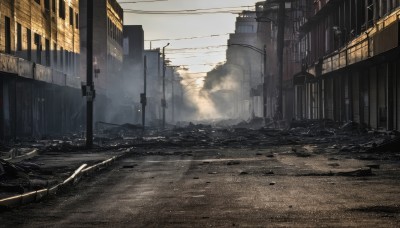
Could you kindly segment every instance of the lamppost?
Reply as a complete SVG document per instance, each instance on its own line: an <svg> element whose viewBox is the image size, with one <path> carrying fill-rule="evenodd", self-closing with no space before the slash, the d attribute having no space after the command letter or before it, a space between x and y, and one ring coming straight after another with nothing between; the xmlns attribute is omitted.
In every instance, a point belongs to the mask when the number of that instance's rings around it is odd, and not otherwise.
<svg viewBox="0 0 400 228"><path fill-rule="evenodd" d="M263 49L261 49L251 45L245 44L238 44L232 43L234 44L228 44L228 48L230 46L238 46L247 48L259 53L263 55L264 74L263 91L263 115L264 121L266 118L266 105L267 107L266 100L267 102L266 96L267 92L266 94L267 73L267 59L266 46L265 44Z"/></svg>
<svg viewBox="0 0 400 228"><path fill-rule="evenodd" d="M166 70L165 53L165 48L170 45L170 43L166 43L168 44L163 47L162 57L163 55L163 68L162 85L163 97L161 102L162 106L162 118L163 116L162 123L162 129L165 129L165 116L166 102L165 85L165 76Z"/></svg>

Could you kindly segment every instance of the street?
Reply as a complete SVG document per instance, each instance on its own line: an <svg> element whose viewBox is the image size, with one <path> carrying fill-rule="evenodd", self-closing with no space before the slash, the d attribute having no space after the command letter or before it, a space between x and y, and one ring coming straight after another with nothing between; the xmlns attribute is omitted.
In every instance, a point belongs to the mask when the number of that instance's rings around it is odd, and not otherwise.
<svg viewBox="0 0 400 228"><path fill-rule="evenodd" d="M199 149L183 150L178 148L145 150L138 150L99 175L85 180L70 191L41 203L33 204L2 213L0 219L2 227L199 227L381 227L399 227L400 200L397 196L400 192L400 166L398 161L362 160L352 158L339 153L312 153L309 157L294 153L288 145L264 149ZM370 172L356 172L368 166L378 168Z"/></svg>

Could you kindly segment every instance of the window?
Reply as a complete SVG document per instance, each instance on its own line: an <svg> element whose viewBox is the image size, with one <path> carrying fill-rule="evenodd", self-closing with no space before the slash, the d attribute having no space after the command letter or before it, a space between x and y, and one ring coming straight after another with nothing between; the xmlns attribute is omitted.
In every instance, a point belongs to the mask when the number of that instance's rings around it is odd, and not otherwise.
<svg viewBox="0 0 400 228"><path fill-rule="evenodd" d="M27 28L27 58L30 62L31 60L31 39L32 41L31 34L31 30Z"/></svg>
<svg viewBox="0 0 400 228"><path fill-rule="evenodd" d="M57 44L55 43L53 43L53 66L57 66L57 54L58 56L57 49Z"/></svg>
<svg viewBox="0 0 400 228"><path fill-rule="evenodd" d="M48 13L50 10L50 0L44 0L45 11L46 10Z"/></svg>
<svg viewBox="0 0 400 228"><path fill-rule="evenodd" d="M70 25L74 26L73 25L74 15L73 8L71 7L69 7L69 21Z"/></svg>
<svg viewBox="0 0 400 228"><path fill-rule="evenodd" d="M35 33L34 36L34 43L36 46L36 63L42 64L41 63L41 54L42 48L41 41L41 37L40 35Z"/></svg>
<svg viewBox="0 0 400 228"><path fill-rule="evenodd" d="M56 13L56 0L52 0L52 9L53 13Z"/></svg>
<svg viewBox="0 0 400 228"><path fill-rule="evenodd" d="M40 5L40 0L35 0L36 3Z"/></svg>
<svg viewBox="0 0 400 228"><path fill-rule="evenodd" d="M66 14L65 10L66 12L65 5L65 1L63 0L59 0L59 17L63 19L65 19Z"/></svg>
<svg viewBox="0 0 400 228"><path fill-rule="evenodd" d="M75 28L78 29L79 29L79 15L77 12L75 15Z"/></svg>
<svg viewBox="0 0 400 228"><path fill-rule="evenodd" d="M17 51L22 51L22 28L20 23L17 23Z"/></svg>
<svg viewBox="0 0 400 228"><path fill-rule="evenodd" d="M63 71L64 63L64 51L62 46L60 49L60 70Z"/></svg>
<svg viewBox="0 0 400 228"><path fill-rule="evenodd" d="M11 31L10 18L6 16L5 19L5 31L4 29L5 33L5 51L7 54L11 54Z"/></svg>
<svg viewBox="0 0 400 228"><path fill-rule="evenodd" d="M46 48L45 52L45 56L46 66L50 66L50 42L47 38L45 41L45 48Z"/></svg>

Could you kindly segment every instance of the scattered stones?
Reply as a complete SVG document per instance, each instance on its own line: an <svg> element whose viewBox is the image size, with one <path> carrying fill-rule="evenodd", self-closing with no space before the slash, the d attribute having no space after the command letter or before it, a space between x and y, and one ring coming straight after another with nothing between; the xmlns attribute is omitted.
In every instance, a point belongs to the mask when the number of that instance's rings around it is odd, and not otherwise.
<svg viewBox="0 0 400 228"><path fill-rule="evenodd" d="M270 182L269 185L271 185L271 186L276 184L276 182L272 181L274 182Z"/></svg>
<svg viewBox="0 0 400 228"><path fill-rule="evenodd" d="M229 166L234 165L239 165L240 163L240 161L230 161L226 164Z"/></svg>
<svg viewBox="0 0 400 228"><path fill-rule="evenodd" d="M274 172L271 170L264 172L263 176L264 175L266 176L269 175L274 175Z"/></svg>
<svg viewBox="0 0 400 228"><path fill-rule="evenodd" d="M380 165L378 164L369 164L371 165L366 165L366 167L373 169L380 169Z"/></svg>
<svg viewBox="0 0 400 228"><path fill-rule="evenodd" d="M334 167L338 167L341 165L338 163L329 163L328 166Z"/></svg>

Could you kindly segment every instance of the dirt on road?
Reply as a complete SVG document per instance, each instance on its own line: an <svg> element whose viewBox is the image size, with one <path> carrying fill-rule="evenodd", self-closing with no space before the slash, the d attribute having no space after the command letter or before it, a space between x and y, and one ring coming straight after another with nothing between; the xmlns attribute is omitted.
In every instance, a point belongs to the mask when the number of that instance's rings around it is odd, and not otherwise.
<svg viewBox="0 0 400 228"><path fill-rule="evenodd" d="M5 211L0 214L0 223L2 227L400 227L400 160L392 158L386 160L374 153L345 153L335 149L323 148L313 145L302 146L274 146L256 149L246 148L195 148L185 149L179 148L137 149L129 156L98 176L87 179L67 193L62 194L55 198L9 211Z"/></svg>

